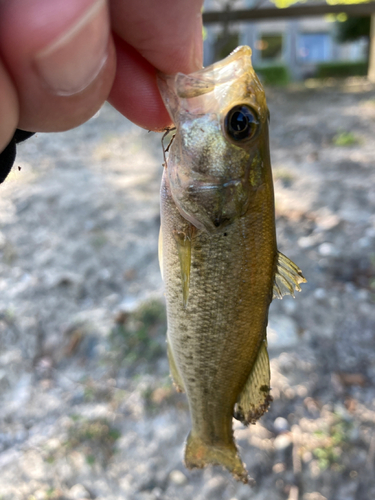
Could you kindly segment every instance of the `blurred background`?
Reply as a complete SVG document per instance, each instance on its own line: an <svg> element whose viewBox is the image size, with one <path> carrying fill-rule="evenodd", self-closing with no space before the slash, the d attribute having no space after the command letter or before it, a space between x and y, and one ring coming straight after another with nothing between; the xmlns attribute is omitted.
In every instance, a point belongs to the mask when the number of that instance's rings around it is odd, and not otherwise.
<svg viewBox="0 0 375 500"><path fill-rule="evenodd" d="M275 184L278 243L280 250L300 266L308 281L296 298L287 297L271 304L268 336L274 401L268 413L254 426L247 428L234 421L236 439L249 472L258 484L252 489L235 481L220 467L188 472L182 464L183 443L190 427L186 396L176 393L170 381L165 346L166 322L162 283L158 267L159 197L162 156L160 137L135 127L108 105L86 124L73 131L56 134L39 134L22 145L10 178L1 186L0 211L0 500L123 500L189 499L242 500L371 500L375 498L375 125L375 87L365 75L319 74L322 63L334 66L336 52L346 58L346 64L368 64L368 36L341 46L333 35L340 21L327 23L323 16L312 32L300 18L274 21L274 32L262 28L263 21L226 24L236 43L250 43L257 66L270 53L289 80L266 81L266 92L271 115L271 152ZM205 24L207 54L218 54L223 25L209 22ZM292 32L301 43L294 47L300 73L289 66L287 49ZM204 12L227 7L211 3ZM250 7L233 1L232 9Z"/></svg>

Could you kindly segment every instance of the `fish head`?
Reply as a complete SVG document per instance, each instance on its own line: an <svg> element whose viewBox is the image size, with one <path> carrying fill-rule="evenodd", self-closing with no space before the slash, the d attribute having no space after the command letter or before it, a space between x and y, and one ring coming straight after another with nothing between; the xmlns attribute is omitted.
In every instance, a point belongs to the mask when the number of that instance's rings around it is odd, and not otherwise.
<svg viewBox="0 0 375 500"><path fill-rule="evenodd" d="M191 74L158 75L158 83L162 97L176 128L174 140L170 149L167 165L167 179L172 197L181 215L196 227L211 233L222 231L236 219L246 213L256 192L264 183L269 160L268 141L268 122L269 114L263 88L253 69L251 62L251 49L246 46L238 48L229 56L220 62Z"/></svg>

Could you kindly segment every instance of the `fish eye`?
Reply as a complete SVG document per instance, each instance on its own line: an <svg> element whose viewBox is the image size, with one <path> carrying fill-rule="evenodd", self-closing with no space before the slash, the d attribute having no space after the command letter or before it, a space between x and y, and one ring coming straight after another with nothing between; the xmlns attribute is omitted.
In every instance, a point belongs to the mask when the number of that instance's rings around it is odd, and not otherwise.
<svg viewBox="0 0 375 500"><path fill-rule="evenodd" d="M236 141L243 141L247 139L251 139L256 133L258 129L259 123L258 119L254 111L246 105L237 105L230 110L226 115L224 124L226 132L230 138Z"/></svg>

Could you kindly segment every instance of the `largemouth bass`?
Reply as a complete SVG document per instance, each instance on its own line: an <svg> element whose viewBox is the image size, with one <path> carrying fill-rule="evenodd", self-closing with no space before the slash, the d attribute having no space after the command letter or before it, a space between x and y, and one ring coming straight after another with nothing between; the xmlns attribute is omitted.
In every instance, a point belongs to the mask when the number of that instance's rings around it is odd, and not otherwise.
<svg viewBox="0 0 375 500"><path fill-rule="evenodd" d="M232 416L246 424L255 423L268 408L270 401L270 370L266 339L268 311L272 298L294 293L305 280L299 268L277 250L275 226L273 183L270 162L268 128L269 113L263 88L251 65L251 48L240 47L224 60L190 75L159 76L158 83L165 104L176 127L175 135L164 170L161 189L161 226L159 254L166 295L168 327L167 337L169 362L173 380L178 390L186 392L192 421L192 429L187 439L184 464L189 468L218 464L228 469L236 479L248 482L248 474L240 458L233 437Z"/></svg>

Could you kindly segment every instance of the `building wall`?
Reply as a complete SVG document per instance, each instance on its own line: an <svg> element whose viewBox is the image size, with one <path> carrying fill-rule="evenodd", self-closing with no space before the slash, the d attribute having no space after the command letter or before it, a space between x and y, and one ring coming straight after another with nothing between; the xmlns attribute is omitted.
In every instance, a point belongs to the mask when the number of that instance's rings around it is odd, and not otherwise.
<svg viewBox="0 0 375 500"><path fill-rule="evenodd" d="M253 66L280 64L286 64L294 80L313 76L317 63L333 61L357 61L366 59L367 41L363 40L342 44L337 43L335 36L335 23L329 22L323 17L311 17L307 18L299 18L241 23L232 23L228 28L229 32L238 34L238 44L249 45L253 51ZM205 41L204 64L208 65L214 61L218 53L216 39L223 30L221 25L209 25L206 29L207 36ZM217 0L210 0L205 8L209 11L220 4ZM240 8L251 2L241 1L234 4L234 8ZM281 41L281 48L277 50L279 37ZM271 46L277 47L274 51L270 50Z"/></svg>

